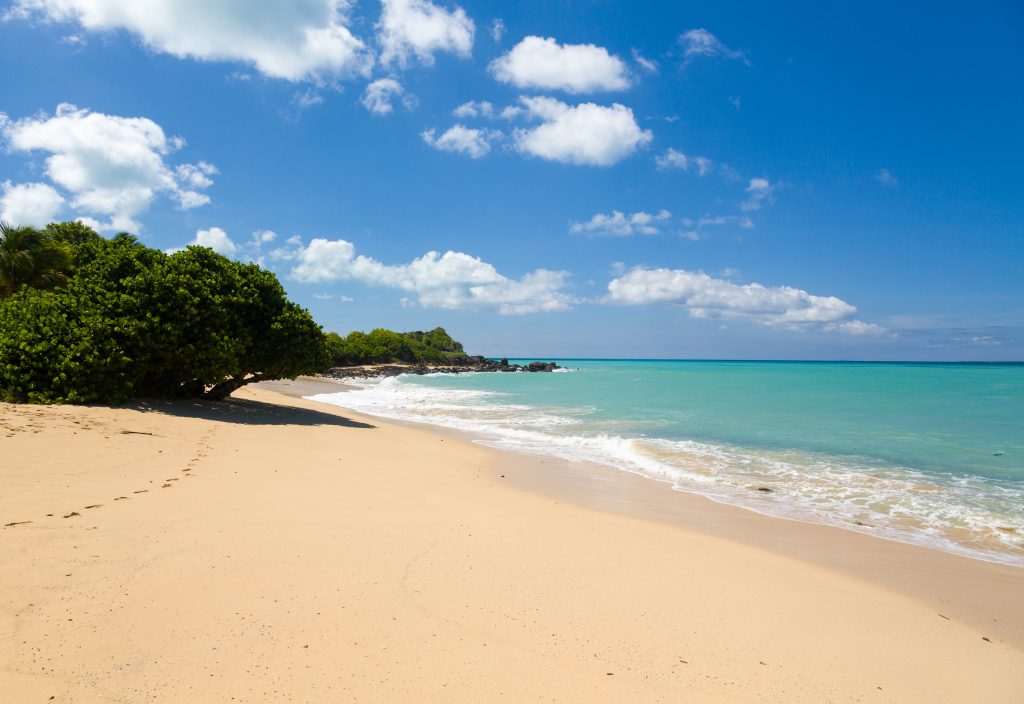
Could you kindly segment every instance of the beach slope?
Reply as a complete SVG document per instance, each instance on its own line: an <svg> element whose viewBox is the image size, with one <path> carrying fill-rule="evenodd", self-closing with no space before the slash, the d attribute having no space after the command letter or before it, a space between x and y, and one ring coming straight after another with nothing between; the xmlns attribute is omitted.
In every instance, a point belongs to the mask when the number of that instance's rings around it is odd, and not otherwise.
<svg viewBox="0 0 1024 704"><path fill-rule="evenodd" d="M591 702L1019 702L1024 691L1024 651L979 626L946 616L924 601L802 560L664 523L597 511L511 487L491 450L425 430L404 427L261 389L244 389L229 403L164 403L117 408L0 406L0 524L0 569L0 691L4 702L568 701Z"/></svg>

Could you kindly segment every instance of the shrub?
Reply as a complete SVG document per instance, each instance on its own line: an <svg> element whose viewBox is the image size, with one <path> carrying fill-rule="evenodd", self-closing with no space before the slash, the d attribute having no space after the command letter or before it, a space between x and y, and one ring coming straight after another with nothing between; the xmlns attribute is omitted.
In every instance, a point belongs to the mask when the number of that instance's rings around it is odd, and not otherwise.
<svg viewBox="0 0 1024 704"><path fill-rule="evenodd" d="M65 223L47 229L73 249L73 266L67 286L45 291L26 288L0 302L0 395L7 400L38 402L120 402L131 398L197 396L220 400L244 384L267 379L287 378L324 369L330 361L326 337L307 311L288 300L275 276L253 264L235 262L199 246L170 255L141 245L130 235L107 240L80 225Z"/></svg>

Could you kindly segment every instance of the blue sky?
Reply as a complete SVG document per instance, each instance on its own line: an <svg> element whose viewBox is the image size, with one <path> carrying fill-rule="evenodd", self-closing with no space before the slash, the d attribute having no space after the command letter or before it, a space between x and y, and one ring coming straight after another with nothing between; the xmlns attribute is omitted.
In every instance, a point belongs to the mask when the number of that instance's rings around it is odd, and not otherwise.
<svg viewBox="0 0 1024 704"><path fill-rule="evenodd" d="M217 0L16 0L6 3L0 33L4 88L0 96L0 212L17 223L82 218L109 233L127 228L149 245L169 250L198 242L275 270L290 293L329 330L446 327L473 352L505 355L824 359L1018 360L1024 358L1024 90L1024 6L1017 2L825 4L818 3L498 2L279 0L251 4Z"/></svg>

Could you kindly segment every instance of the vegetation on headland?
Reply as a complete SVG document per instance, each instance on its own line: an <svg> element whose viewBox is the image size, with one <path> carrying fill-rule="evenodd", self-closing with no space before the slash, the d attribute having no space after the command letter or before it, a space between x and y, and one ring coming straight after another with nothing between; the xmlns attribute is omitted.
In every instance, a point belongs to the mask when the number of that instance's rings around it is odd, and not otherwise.
<svg viewBox="0 0 1024 704"><path fill-rule="evenodd" d="M203 247L191 247L171 255L145 246L126 233L108 240L80 223L49 224L45 229L5 226L0 234L0 398L7 401L45 403L114 403L136 398L202 397L220 400L246 383L318 372L331 365L329 340L307 311L289 300L275 275L253 264L238 263Z"/></svg>
<svg viewBox="0 0 1024 704"><path fill-rule="evenodd" d="M348 366L368 364L406 363L413 364L444 364L465 358L463 346L452 338L443 328L438 327L431 331L397 332L381 328L375 329L368 333L356 331L343 338L335 333L327 333L329 349L334 366Z"/></svg>

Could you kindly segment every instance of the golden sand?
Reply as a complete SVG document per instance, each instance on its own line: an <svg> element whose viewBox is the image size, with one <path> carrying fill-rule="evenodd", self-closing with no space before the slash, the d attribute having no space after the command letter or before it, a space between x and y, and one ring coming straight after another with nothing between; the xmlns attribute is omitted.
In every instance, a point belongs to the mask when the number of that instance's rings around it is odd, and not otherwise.
<svg viewBox="0 0 1024 704"><path fill-rule="evenodd" d="M117 408L0 406L0 525L0 561L0 702L606 702L1019 702L1024 700L1024 571L918 551L895 552L885 540L764 517L693 501L651 509L688 514L674 521L641 518L619 505L588 508L576 482L534 490L540 467L443 434L384 422L258 388L241 390L228 404L183 403ZM855 551L856 561L836 561L837 551Z"/></svg>

